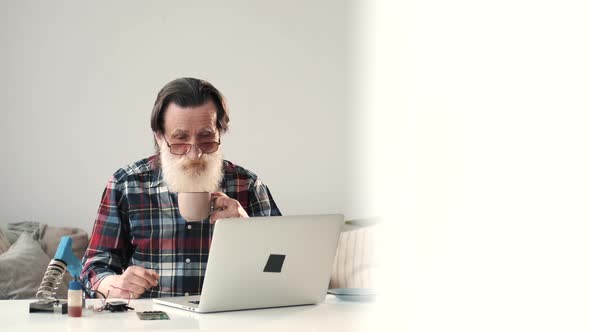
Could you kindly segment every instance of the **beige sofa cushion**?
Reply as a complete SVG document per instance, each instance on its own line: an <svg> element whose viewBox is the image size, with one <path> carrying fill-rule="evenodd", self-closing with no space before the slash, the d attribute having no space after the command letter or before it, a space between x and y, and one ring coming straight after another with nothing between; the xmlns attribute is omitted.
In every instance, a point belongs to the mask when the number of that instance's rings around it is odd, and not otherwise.
<svg viewBox="0 0 590 332"><path fill-rule="evenodd" d="M11 244L10 243L6 236L4 234L2 230L0 228L0 254L4 253L5 252L9 249Z"/></svg>
<svg viewBox="0 0 590 332"><path fill-rule="evenodd" d="M38 242L34 240L29 233L22 233L16 242L4 253L0 255L0 299L26 299L35 298L36 293L50 260L43 250Z"/></svg>
<svg viewBox="0 0 590 332"><path fill-rule="evenodd" d="M378 265L375 248L375 244L376 234L379 224L370 224L372 225L346 227L341 234L339 240L338 247L333 267L329 288L376 288L376 277Z"/></svg>
<svg viewBox="0 0 590 332"><path fill-rule="evenodd" d="M84 230L78 228L64 227L59 227L47 226L41 236L40 241L45 251L50 258L53 258L61 240L61 236L70 236L72 239L72 250L77 258L82 259L89 242L88 235Z"/></svg>

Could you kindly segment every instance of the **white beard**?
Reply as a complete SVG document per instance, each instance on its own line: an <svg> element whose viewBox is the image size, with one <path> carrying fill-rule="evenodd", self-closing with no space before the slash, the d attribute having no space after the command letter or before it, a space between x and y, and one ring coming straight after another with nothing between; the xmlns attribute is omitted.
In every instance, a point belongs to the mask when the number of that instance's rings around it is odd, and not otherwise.
<svg viewBox="0 0 590 332"><path fill-rule="evenodd" d="M160 161L164 180L172 192L212 192L219 191L219 186L223 176L223 158L220 150L210 154L202 154L200 158L194 161L189 159L185 156L180 157L171 154L168 148L165 147L160 150Z"/></svg>

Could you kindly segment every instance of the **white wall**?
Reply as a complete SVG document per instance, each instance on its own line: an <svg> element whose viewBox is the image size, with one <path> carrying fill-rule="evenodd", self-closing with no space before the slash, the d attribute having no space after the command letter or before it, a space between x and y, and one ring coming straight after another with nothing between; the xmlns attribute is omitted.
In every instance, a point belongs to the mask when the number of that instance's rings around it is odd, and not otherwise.
<svg viewBox="0 0 590 332"><path fill-rule="evenodd" d="M4 146L1 169L2 183L0 222L37 220L54 225L76 225L90 231L107 178L118 168L153 153L149 116L157 93L164 84L177 77L190 76L209 80L227 96L230 112L230 132L222 139L225 157L259 174L270 188L284 214L338 212L352 218L372 216L363 202L368 199L354 188L363 179L355 175L354 160L361 155L354 142L363 132L354 123L357 100L354 81L358 71L355 43L358 37L354 5L351 1L235 1L4 1L0 2L0 97L2 104L0 135Z"/></svg>
<svg viewBox="0 0 590 332"><path fill-rule="evenodd" d="M394 1L381 0L374 14L377 30L373 70L375 87L371 94L376 105L371 126L376 148L371 161L374 187L384 189L376 196L377 204L391 222L383 238L392 266L384 280L393 297L383 301L382 322L381 331L586 331L590 329L590 266L588 262L590 254L590 60L590 2L578 0L501 0L497 1L439 0ZM380 153L389 147L390 154ZM381 177L387 171L391 177Z"/></svg>

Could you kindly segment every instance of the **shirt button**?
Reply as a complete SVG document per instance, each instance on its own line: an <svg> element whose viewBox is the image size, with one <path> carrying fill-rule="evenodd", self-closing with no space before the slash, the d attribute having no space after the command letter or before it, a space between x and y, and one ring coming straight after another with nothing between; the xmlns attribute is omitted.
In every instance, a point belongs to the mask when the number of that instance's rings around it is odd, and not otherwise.
<svg viewBox="0 0 590 332"><path fill-rule="evenodd" d="M190 263L190 259L188 257L185 261L187 264Z"/></svg>
<svg viewBox="0 0 590 332"><path fill-rule="evenodd" d="M187 292L186 291L184 295L187 296L191 295Z"/></svg>
<svg viewBox="0 0 590 332"><path fill-rule="evenodd" d="M192 229L192 225L188 224L190 225L187 225L187 229L191 230Z"/></svg>

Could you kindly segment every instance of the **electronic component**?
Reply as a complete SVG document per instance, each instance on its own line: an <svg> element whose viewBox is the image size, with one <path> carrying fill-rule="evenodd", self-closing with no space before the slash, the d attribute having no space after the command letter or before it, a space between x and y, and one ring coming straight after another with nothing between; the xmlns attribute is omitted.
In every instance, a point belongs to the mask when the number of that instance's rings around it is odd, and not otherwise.
<svg viewBox="0 0 590 332"><path fill-rule="evenodd" d="M107 302L102 309L102 311L121 312L129 310L134 310L134 308L130 307L129 307L127 303L122 301L115 301L111 302Z"/></svg>
<svg viewBox="0 0 590 332"><path fill-rule="evenodd" d="M170 319L166 312L160 311L145 311L143 312L137 312L137 316L138 316L140 320L168 320Z"/></svg>

